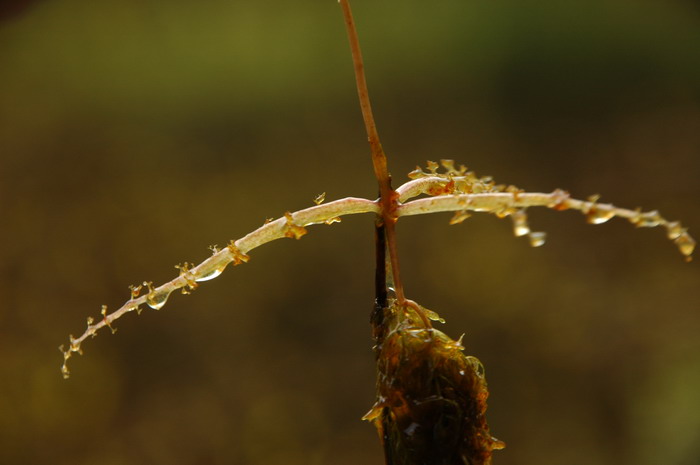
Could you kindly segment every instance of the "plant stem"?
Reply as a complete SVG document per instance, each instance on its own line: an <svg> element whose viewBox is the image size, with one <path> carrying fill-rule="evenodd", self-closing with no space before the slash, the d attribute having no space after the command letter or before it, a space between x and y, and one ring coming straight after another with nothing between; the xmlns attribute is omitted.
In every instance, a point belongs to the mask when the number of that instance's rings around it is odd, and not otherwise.
<svg viewBox="0 0 700 465"><path fill-rule="evenodd" d="M374 171L380 187L380 193L382 197L387 193L391 191L390 177L387 166L387 161L386 156L381 146L378 133L372 112L364 70L364 66L358 37L354 21L348 0L339 0L343 13L350 45L358 94L362 113L370 146Z"/></svg>
<svg viewBox="0 0 700 465"><path fill-rule="evenodd" d="M397 218L398 196L391 186L391 177L388 170L386 156L382 148L373 115L364 70L364 66L356 28L348 0L338 0L343 12L350 45L359 100L370 147L374 172L379 184L381 212L393 279L395 295L399 303L403 305L411 303L405 296L400 275L395 226ZM417 310L427 328L432 326L421 308Z"/></svg>

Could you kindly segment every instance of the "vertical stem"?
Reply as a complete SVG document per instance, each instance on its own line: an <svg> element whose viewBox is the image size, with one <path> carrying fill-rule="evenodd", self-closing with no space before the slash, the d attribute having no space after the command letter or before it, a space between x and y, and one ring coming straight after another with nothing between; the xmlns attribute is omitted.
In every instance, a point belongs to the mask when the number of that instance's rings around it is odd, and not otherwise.
<svg viewBox="0 0 700 465"><path fill-rule="evenodd" d="M386 237L384 223L380 216L375 223L375 256L376 260L375 267L375 311L381 311L388 306L387 272L386 271L387 267L386 256Z"/></svg>
<svg viewBox="0 0 700 465"><path fill-rule="evenodd" d="M372 161L375 174L378 181L380 194L381 213L392 272L396 297L400 304L413 304L427 328L431 326L429 320L419 307L406 299L401 281L396 241L395 224L397 219L396 210L398 203L398 196L391 186L391 179L387 165L387 159L380 142L371 107L364 70L364 66L356 28L348 0L338 0L343 12L353 60L355 76L359 100L371 151Z"/></svg>
<svg viewBox="0 0 700 465"><path fill-rule="evenodd" d="M353 60L356 83L362 113L370 146L374 171L380 186L380 193L382 197L391 190L390 177L387 166L387 160L380 143L379 137L372 111L368 91L364 70L364 66L358 37L350 6L348 0L338 0L343 12Z"/></svg>
<svg viewBox="0 0 700 465"><path fill-rule="evenodd" d="M374 306L370 317L370 321L372 329L372 335L375 342L375 346L378 347L383 343L386 331L386 311L389 306L388 301L387 261L386 254L386 237L384 223L380 215L377 215L375 221L375 297Z"/></svg>

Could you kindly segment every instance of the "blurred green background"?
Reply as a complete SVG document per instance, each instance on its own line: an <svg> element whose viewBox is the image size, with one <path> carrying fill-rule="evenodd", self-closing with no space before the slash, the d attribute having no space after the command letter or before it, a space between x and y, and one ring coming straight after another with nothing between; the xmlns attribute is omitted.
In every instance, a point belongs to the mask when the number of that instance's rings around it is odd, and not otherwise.
<svg viewBox="0 0 700 465"><path fill-rule="evenodd" d="M373 197L376 191L354 86L350 56L339 6L334 0L124 1L3 1L0 14L0 464L382 464L382 452L373 427L359 420L374 402L374 366L368 319L373 297L373 219L369 215L345 218L339 225L314 227L301 241L279 241L252 252L250 264L232 269L188 297L174 296L163 310L125 316L115 337L106 332L84 344L85 356L71 359L72 378L61 379L59 344L82 332L87 315L98 317L102 303L116 309L128 296L127 286L146 280L162 282L175 276L174 264L208 257L207 246L243 236L269 217L310 206L315 195ZM379 1L354 1L377 121L396 184L426 159L454 158L480 173L536 192L563 188L580 198L596 193L620 206L656 209L700 232L700 9L694 2L677 0L501 0ZM444 331L456 338L464 331L467 350L485 363L491 390L489 418L494 435L509 445L494 456L497 464L695 465L700 463L700 276L697 263L686 264L661 230L636 230L620 219L594 228L575 212L531 211L531 227L548 232L548 245L535 250L513 236L510 222L479 214L459 226L448 226L449 214L407 218L398 225L407 295L448 319Z"/></svg>

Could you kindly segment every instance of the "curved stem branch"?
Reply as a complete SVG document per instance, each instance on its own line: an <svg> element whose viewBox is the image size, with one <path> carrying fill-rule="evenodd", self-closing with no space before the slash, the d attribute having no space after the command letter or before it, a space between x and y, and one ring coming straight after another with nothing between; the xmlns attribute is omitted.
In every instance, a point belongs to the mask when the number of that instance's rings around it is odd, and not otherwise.
<svg viewBox="0 0 700 465"><path fill-rule="evenodd" d="M111 324L128 312L139 311L143 304L155 309L162 308L169 295L178 289L189 292L201 282L216 278L231 262L235 265L248 261L247 253L255 248L280 238L299 238L306 232L305 227L316 224L330 224L339 221L340 216L363 213L379 214L381 210L380 202L359 198L346 198L291 213L286 213L283 217L269 222L220 250L215 249L213 254L196 266L186 264L178 266L179 276L156 288L146 282L147 292L139 296L140 286L132 289L132 296L120 308L109 314L103 305L101 319L88 318L88 326L79 338L70 336L68 348L61 347L64 356L63 375L68 378L67 360L76 352L82 353L81 344L89 337L95 336L99 330L105 327L112 328ZM397 217L443 212L473 211L494 213L500 216L517 216L517 209L542 206L558 210L577 210L584 214L591 224L600 224L614 217L624 218L637 227L662 227L666 229L667 237L674 242L686 259L690 261L696 242L678 222L665 220L657 211L645 212L620 208L608 204L600 204L592 200L585 201L570 198L566 192L558 190L551 193L503 193L499 192L460 194L448 194L414 200L399 205L396 210ZM396 189L407 197L427 193L444 185L445 179L438 177L427 177L417 181L411 181ZM404 298L403 304L420 310L418 305Z"/></svg>

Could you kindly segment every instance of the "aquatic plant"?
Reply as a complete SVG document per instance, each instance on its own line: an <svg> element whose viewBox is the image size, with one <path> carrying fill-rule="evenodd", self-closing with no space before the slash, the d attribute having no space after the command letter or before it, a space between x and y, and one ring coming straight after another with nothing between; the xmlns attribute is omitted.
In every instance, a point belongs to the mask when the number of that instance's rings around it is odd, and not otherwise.
<svg viewBox="0 0 700 465"><path fill-rule="evenodd" d="M161 310L175 290L188 295L203 282L216 278L230 265L236 266L248 262L252 250L274 240L284 238L299 239L306 235L310 226L335 224L345 215L368 213L375 215L377 254L376 299L371 319L378 373L376 404L366 416L378 429L388 464L452 463L489 464L492 451L504 447L504 443L490 436L485 416L488 393L483 365L475 357L463 355L462 339L456 341L433 327L432 321L442 321L436 313L407 298L400 273L396 226L400 217L441 212L454 212L450 225L462 223L476 211L511 219L514 235L526 238L531 246L538 247L545 243L546 233L530 230L526 211L532 207L546 207L557 211L574 210L581 212L589 224L602 224L616 217L627 220L636 227L661 227L686 259L690 261L696 242L678 221L668 221L657 212L620 208L608 203L600 203L597 195L581 201L558 189L549 193L527 192L513 185L497 184L490 176L480 176L451 160L428 161L425 168L418 167L408 175L409 180L394 189L371 108L359 42L348 0L340 0L350 44L360 105L368 137L374 174L378 182L379 198L371 199L351 197L325 202L325 194L320 194L309 208L285 214L221 248L211 247L212 255L197 265L186 262L176 265L178 276L156 287L151 281L131 286L131 297L113 312L102 306L100 318L88 317L86 328L79 337L69 336L69 345L61 347L63 376L69 378L68 360L76 353L82 354L83 342L105 327L115 332L114 322L129 312L140 313L146 307Z"/></svg>

